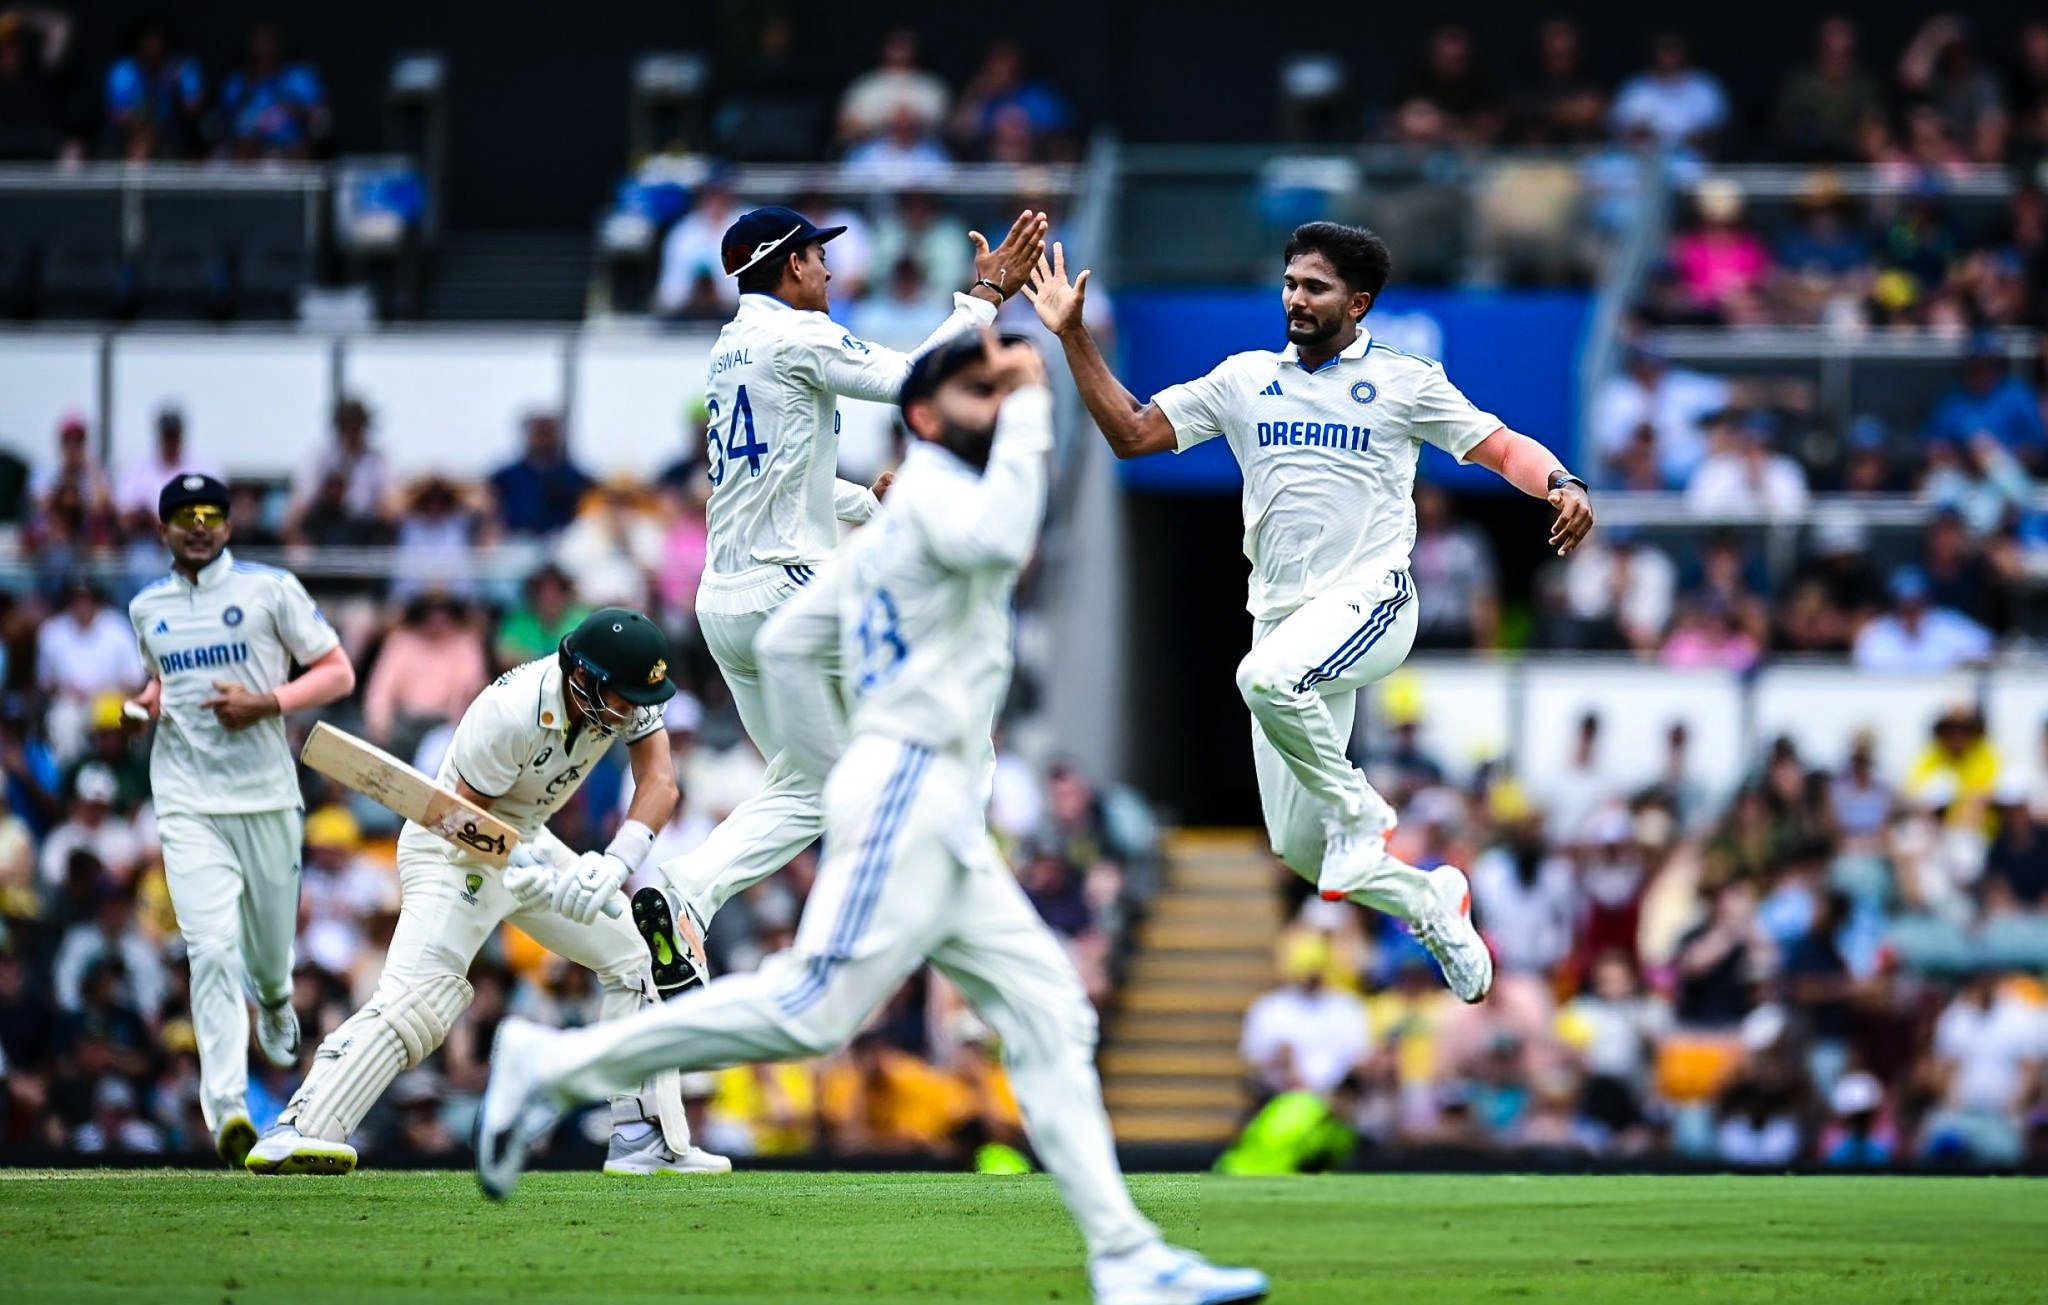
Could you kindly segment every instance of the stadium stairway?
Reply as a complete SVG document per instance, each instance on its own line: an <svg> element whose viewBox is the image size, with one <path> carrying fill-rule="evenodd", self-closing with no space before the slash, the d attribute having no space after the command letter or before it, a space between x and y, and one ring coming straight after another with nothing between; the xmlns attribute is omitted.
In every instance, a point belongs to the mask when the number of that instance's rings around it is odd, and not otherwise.
<svg viewBox="0 0 2048 1305"><path fill-rule="evenodd" d="M423 296L422 316L429 321L576 321L584 317L593 270L589 235L581 232L463 231L445 233L431 265Z"/></svg>
<svg viewBox="0 0 2048 1305"><path fill-rule="evenodd" d="M1270 856L1261 833L1199 830L1178 832L1169 842L1166 881L1139 929L1117 1009L1109 1021L1100 1061L1106 1100L1119 1141L1130 1143L1208 1143L1226 1140L1238 1126L1245 1101L1237 1047L1244 1011L1273 981L1273 959L1281 921Z"/></svg>

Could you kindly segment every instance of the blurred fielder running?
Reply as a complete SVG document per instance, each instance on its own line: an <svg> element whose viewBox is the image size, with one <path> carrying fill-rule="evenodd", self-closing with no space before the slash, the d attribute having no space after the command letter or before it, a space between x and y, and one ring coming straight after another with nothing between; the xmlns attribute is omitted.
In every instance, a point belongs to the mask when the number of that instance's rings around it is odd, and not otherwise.
<svg viewBox="0 0 2048 1305"><path fill-rule="evenodd" d="M1071 961L1027 899L987 833L980 766L1011 673L1011 594L1043 519L1052 406L1043 364L1030 346L985 338L951 342L916 362L902 390L906 424L917 438L878 517L764 627L758 647L767 704L792 764L823 783L826 855L791 947L751 974L727 976L619 1023L561 1034L518 1019L502 1023L479 1121L479 1184L500 1199L515 1185L528 1146L566 1102L604 1094L653 1072L818 1056L845 1043L916 968L929 961L954 981L995 1030L1033 1142L1085 1236L1096 1300L1117 1305L1185 1305L1258 1299L1266 1291L1264 1274L1217 1267L1165 1243L1132 1203L1116 1163L1093 1060L1097 1021ZM851 722L834 678L841 664L851 682Z"/></svg>
<svg viewBox="0 0 2048 1305"><path fill-rule="evenodd" d="M245 1164L264 1174L345 1173L356 1167L356 1152L347 1139L392 1080L437 1050L473 994L465 975L483 943L508 919L553 952L594 971L602 987L601 1017L615 1019L656 1001L648 955L632 924L601 912L641 863L678 799L660 707L675 691L667 676L667 639L648 618L621 607L596 610L564 638L556 656L528 662L498 677L463 713L437 780L516 827L522 840L502 874L421 826L407 821L397 843L402 906L382 974L370 1002L322 1042L307 1078ZM613 1132L603 1172L617 1174L727 1172L730 1162L691 1146L677 1075L665 1073L646 1086L629 1085L611 1099ZM546 819L579 789L588 771L623 736L636 786L628 815L606 851L575 856L545 828Z"/></svg>
<svg viewBox="0 0 2048 1305"><path fill-rule="evenodd" d="M257 1041L266 1059L283 1068L296 1062L301 1036L291 997L302 841L302 798L282 716L342 699L353 689L356 674L336 634L297 578L280 569L237 562L226 548L231 532L228 488L210 476L184 475L167 482L159 496L160 531L172 557L172 574L140 590L128 609L151 680L123 714L129 722L157 721L151 753L151 781L170 896L187 949L192 1013L201 1066L203 1115L223 1159L239 1165L257 1139L246 1105L249 1034L248 993L258 1006ZM296 680L289 676L294 662L307 669Z"/></svg>
<svg viewBox="0 0 2048 1305"><path fill-rule="evenodd" d="M763 791L731 812L701 847L660 867L670 894L646 888L634 897L634 917L654 959L657 988L668 996L702 978L702 932L728 899L781 868L818 837L822 823L817 783L791 766L763 704L753 643L768 617L810 581L839 544L839 522L864 523L877 510L874 492L836 477L839 427L837 396L893 403L915 358L939 344L988 323L1041 257L1048 219L1027 209L995 250L974 232L976 285L954 298L954 310L916 351L906 354L862 341L830 319L825 245L846 228L820 228L789 208L769 207L745 213L724 233L722 258L743 292L739 310L714 344L707 389L708 557L696 607L705 640L723 674L746 730L768 762Z"/></svg>
<svg viewBox="0 0 2048 1305"><path fill-rule="evenodd" d="M1417 632L1409 558L1416 531L1412 493L1417 459L1424 442L1490 469L1558 510L1548 540L1561 556L1578 545L1594 522L1586 487L1542 445L1475 407L1434 363L1375 342L1362 322L1387 282L1391 261L1385 242L1366 229L1318 221L1296 228L1283 253L1287 347L1234 354L1206 375L1139 402L1111 373L1082 318L1088 271L1069 282L1060 245L1024 292L1057 336L1088 409L1118 458L1187 449L1220 435L1227 439L1243 473L1244 551L1252 566L1247 605L1255 621L1253 647L1237 668L1237 686L1253 717L1253 752L1267 830L1275 853L1329 898L1352 900L1400 917L1436 958L1451 989L1467 1003L1482 1000L1492 984L1492 957L1471 922L1469 881L1455 866L1426 872L1394 857L1386 846L1397 815L1346 756L1359 688L1388 676L1405 659Z"/></svg>

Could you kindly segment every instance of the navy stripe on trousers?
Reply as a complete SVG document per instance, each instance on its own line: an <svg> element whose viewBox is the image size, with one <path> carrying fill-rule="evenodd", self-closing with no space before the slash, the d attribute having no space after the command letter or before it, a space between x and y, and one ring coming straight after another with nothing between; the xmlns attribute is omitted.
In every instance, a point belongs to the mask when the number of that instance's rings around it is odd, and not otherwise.
<svg viewBox="0 0 2048 1305"><path fill-rule="evenodd" d="M808 566L784 564L783 569L790 580L800 586L807 586L815 577L815 571Z"/></svg>
<svg viewBox="0 0 2048 1305"><path fill-rule="evenodd" d="M1405 573L1396 571L1393 575L1396 588L1395 594L1377 605L1362 626L1356 631L1325 661L1309 671L1295 686L1295 692L1304 692L1315 685L1339 678L1368 653L1392 625L1401 608L1412 595L1412 589Z"/></svg>
<svg viewBox="0 0 2048 1305"><path fill-rule="evenodd" d="M833 970L848 957L872 917L887 875L896 840L919 783L934 754L930 749L905 743L902 757L883 790L882 798L865 837L831 939L823 952L810 958L803 979L778 998L778 1007L786 1018L798 1016L815 1004L825 993Z"/></svg>

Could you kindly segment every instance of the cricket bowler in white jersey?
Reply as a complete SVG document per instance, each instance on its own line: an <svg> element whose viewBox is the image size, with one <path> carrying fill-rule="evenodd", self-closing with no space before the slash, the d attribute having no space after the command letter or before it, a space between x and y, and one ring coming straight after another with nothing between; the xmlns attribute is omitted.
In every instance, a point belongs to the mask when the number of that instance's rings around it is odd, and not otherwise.
<svg viewBox="0 0 2048 1305"><path fill-rule="evenodd" d="M1412 486L1422 443L1435 444L1463 462L1477 462L1558 509L1548 542L1563 556L1577 546L1594 523L1586 486L1540 444L1471 404L1438 364L1376 343L1362 322L1389 277L1386 243L1365 229L1316 221L1296 228L1284 252L1283 290L1288 346L1233 354L1208 374L1140 402L1113 377L1082 318L1088 271L1069 282L1060 245L1024 292L1058 337L1089 412L1120 459L1188 447L1225 436L1243 472L1244 551L1252 566L1247 604L1255 623L1253 647L1237 669L1237 686L1253 717L1253 752L1267 830L1275 853L1330 898L1352 900L1401 918L1436 958L1451 989L1467 1003L1482 1000L1492 984L1492 956L1471 922L1469 881L1452 865L1426 872L1397 859L1386 846L1397 817L1347 757L1358 689L1390 674L1405 659L1417 631L1409 558L1416 531Z"/></svg>
<svg viewBox="0 0 2048 1305"><path fill-rule="evenodd" d="M508 919L549 950L596 973L603 991L601 1016L614 1019L656 1001L647 950L630 922L601 913L652 847L654 830L667 822L678 799L660 707L676 691L667 676L667 639L646 616L621 608L602 608L565 636L556 655L515 667L486 688L463 714L436 780L514 826L522 839L502 873L410 820L399 835L400 915L371 1001L323 1041L307 1078L245 1162L252 1172L268 1174L349 1173L357 1155L347 1139L392 1080L436 1051L473 994L465 976L481 946ZM730 1163L691 1145L677 1077L670 1073L613 1097L607 1174L727 1172ZM592 766L623 737L636 786L626 819L606 851L575 856L546 830L547 818L578 790Z"/></svg>
<svg viewBox="0 0 2048 1305"><path fill-rule="evenodd" d="M502 1024L479 1125L479 1180L487 1194L503 1198L516 1182L527 1145L564 1105L654 1072L816 1056L838 1048L926 960L952 979L995 1030L1034 1146L1086 1238L1096 1300L1114 1305L1186 1305L1259 1299L1267 1288L1263 1273L1218 1267L1166 1244L1133 1204L1118 1168L1093 1061L1097 1020L1070 959L1029 902L987 832L979 765L1011 674L1011 593L1043 520L1052 409L1043 363L1029 345L984 338L950 343L919 360L903 387L905 419L916 440L877 519L765 626L758 647L770 713L799 769L823 776L826 856L791 947L751 974L724 976L621 1023L561 1035L517 1019ZM848 668L851 721L835 678L837 664Z"/></svg>
<svg viewBox="0 0 2048 1305"><path fill-rule="evenodd" d="M1023 211L998 248L974 232L976 284L956 297L954 310L918 349L906 354L860 340L830 318L825 245L846 228L819 228L791 209L770 206L744 214L724 233L723 262L743 293L739 309L714 346L707 385L707 473L709 481L707 563L695 607L706 643L720 668L748 733L769 763L761 792L731 812L701 847L660 867L673 896L645 888L633 899L634 916L654 958L657 986L666 996L700 979L701 934L726 900L781 868L818 837L822 823L817 783L790 765L763 703L753 643L767 617L802 588L837 548L840 522L865 523L878 504L869 489L838 479L838 396L894 403L914 359L939 344L992 322L998 306L1020 287L1042 253L1047 220L1043 213Z"/></svg>
<svg viewBox="0 0 2048 1305"><path fill-rule="evenodd" d="M160 531L172 555L172 574L139 591L128 610L151 679L125 716L157 721L151 752L151 783L169 893L187 949L192 1017L200 1057L202 1113L223 1159L239 1166L257 1138L246 1107L250 994L258 1005L257 1041L266 1058L282 1068L296 1063L301 1035L291 1000L294 938L297 926L303 802L282 716L342 699L354 689L355 673L338 637L297 578L282 570L237 562L226 548L231 532L228 488L210 476L184 474L166 483L159 496ZM291 679L293 662L306 671Z"/></svg>

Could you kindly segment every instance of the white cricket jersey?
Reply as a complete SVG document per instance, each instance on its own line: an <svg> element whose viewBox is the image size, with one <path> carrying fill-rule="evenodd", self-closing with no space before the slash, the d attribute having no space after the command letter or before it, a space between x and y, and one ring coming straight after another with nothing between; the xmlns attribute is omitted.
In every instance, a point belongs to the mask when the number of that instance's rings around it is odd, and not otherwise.
<svg viewBox="0 0 2048 1305"><path fill-rule="evenodd" d="M661 707L636 707L630 726L615 737L580 728L571 734L562 671L554 654L509 669L483 690L465 711L437 774L437 782L453 790L458 778L492 800L491 812L516 828L523 839L533 838L581 786L591 768L620 737L631 744L663 730ZM458 855L454 846L413 822L405 823L400 844Z"/></svg>
<svg viewBox="0 0 2048 1305"><path fill-rule="evenodd" d="M995 306L968 295L956 294L954 311L919 348L907 354L859 339L822 312L798 310L767 294L747 294L714 345L707 383L707 473L712 489L707 511L707 587L715 593L721 582L761 567L812 568L831 556L839 540L837 521L866 521L876 508L867 489L837 479L839 421L837 396L893 403L915 357L961 332L994 322Z"/></svg>
<svg viewBox="0 0 2048 1305"><path fill-rule="evenodd" d="M274 716L234 732L225 729L202 703L217 695L216 683L234 681L257 693L272 693L290 679L292 664L309 665L337 647L340 639L296 576L278 568L237 562L226 549L191 582L176 572L142 589L129 604L129 616L150 674L162 682L161 711L150 756L153 799L156 814L225 815L300 808L303 802L282 716Z"/></svg>
<svg viewBox="0 0 2048 1305"><path fill-rule="evenodd" d="M1017 575L1036 543L1045 508L1047 454L1053 444L1051 391L1036 386L1010 395L1001 410L989 466L983 472L931 442L914 442L875 521L852 538L835 561L772 618L758 645L777 726L807 768L822 774L842 746L833 712L824 707L830 667L824 653L836 640L850 702L850 730L920 743L978 765L983 759L1012 671L1012 596Z"/></svg>
<svg viewBox="0 0 2048 1305"><path fill-rule="evenodd" d="M1227 438L1243 474L1244 553L1252 564L1247 607L1257 619L1276 619L1340 582L1376 571L1406 569L1416 530L1412 491L1421 443L1436 444L1463 462L1472 448L1502 424L1494 415L1477 408L1446 378L1441 365L1376 343L1363 328L1353 344L1312 372L1301 367L1293 344L1280 351L1251 351L1232 355L1203 377L1161 391L1152 399L1171 421L1180 452L1221 434Z"/></svg>

